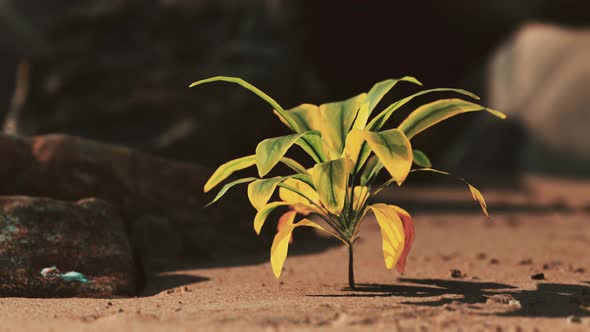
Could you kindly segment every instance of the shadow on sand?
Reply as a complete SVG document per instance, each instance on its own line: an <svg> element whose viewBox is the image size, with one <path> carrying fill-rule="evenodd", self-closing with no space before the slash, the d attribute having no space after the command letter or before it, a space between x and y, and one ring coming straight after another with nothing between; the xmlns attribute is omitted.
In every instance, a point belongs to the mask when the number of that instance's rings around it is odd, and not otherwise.
<svg viewBox="0 0 590 332"><path fill-rule="evenodd" d="M466 304L483 304L493 295L506 295L520 302L521 306L514 306L514 310L496 314L500 316L542 317L566 317L572 315L583 317L590 316L590 311L583 308L590 305L590 287L582 285L573 284L539 283L536 290L523 290L511 285L489 282L478 282L437 279L422 279L400 278L400 282L415 285L398 285L360 284L353 290L349 290L344 294L308 295L315 297L398 297L413 298L401 303L419 306L441 306L448 303L456 302ZM436 297L446 295L460 295L449 298L443 298L431 301L421 299Z"/></svg>

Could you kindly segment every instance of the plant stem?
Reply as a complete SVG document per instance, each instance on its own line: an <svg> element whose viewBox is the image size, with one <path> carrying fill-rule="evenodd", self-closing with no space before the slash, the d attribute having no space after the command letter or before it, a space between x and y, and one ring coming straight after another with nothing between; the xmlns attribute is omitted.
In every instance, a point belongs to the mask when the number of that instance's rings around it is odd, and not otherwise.
<svg viewBox="0 0 590 332"><path fill-rule="evenodd" d="M349 250L349 288L351 289L355 289L354 273L353 254L353 245L351 242L348 246Z"/></svg>

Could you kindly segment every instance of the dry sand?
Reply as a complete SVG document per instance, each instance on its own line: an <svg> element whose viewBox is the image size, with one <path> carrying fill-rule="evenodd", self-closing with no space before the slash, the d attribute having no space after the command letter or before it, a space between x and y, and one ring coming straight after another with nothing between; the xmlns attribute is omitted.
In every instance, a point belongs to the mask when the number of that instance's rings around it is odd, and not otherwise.
<svg viewBox="0 0 590 332"><path fill-rule="evenodd" d="M297 234L280 281L275 279L266 258L267 254L180 265L173 271L151 276L143 296L130 299L38 299L0 298L0 331L191 331L200 330L223 331L305 331L309 330L432 331L590 331L590 186L577 182L549 181L532 178L533 193L490 192L488 196L493 219L488 221L471 205L459 205L455 211L446 211L433 199L420 204L425 212L414 214L417 235L404 277L385 269L380 248L381 242L378 226L371 217L366 220L356 250L355 262L358 291L346 291L347 271L347 249L329 240L312 243L297 242ZM437 190L446 201L464 203L457 189ZM404 196L406 200L431 195L417 189ZM464 277L451 278L450 269L459 269ZM531 275L544 272L545 280L532 280Z"/></svg>

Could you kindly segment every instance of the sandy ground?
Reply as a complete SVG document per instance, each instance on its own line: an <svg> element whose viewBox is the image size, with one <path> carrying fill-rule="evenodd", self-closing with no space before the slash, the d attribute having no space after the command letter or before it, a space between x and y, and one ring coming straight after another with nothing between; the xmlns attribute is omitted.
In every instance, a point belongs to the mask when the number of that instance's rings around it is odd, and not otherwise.
<svg viewBox="0 0 590 332"><path fill-rule="evenodd" d="M380 248L381 240L376 222L371 218L366 220L356 250L355 264L358 290L344 291L347 279L347 249L327 240L317 243L294 242L280 281L275 279L265 256L232 258L227 264L222 261L185 264L177 270L151 276L143 296L130 299L36 299L0 298L0 331L188 331L203 330L226 331L305 331L309 330L436 331L590 331L590 186L576 181L549 181L532 178L526 193L494 191L488 194L493 219L488 221L465 199L465 192L450 189L434 191L445 202L437 202L433 193L418 189L409 191L403 198L410 202L414 196L427 199L410 209L426 211L414 215L417 236L404 277L385 269ZM450 269L459 269L464 276L451 278ZM533 280L530 276L544 272L545 280ZM328 247L311 254L303 248ZM448 201L455 210L442 209ZM573 315L580 319L580 323L571 322Z"/></svg>

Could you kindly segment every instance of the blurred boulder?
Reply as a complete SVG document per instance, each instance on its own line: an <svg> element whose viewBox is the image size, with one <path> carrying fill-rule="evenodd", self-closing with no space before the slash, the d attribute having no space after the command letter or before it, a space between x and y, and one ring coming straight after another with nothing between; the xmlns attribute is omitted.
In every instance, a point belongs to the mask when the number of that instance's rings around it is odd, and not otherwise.
<svg viewBox="0 0 590 332"><path fill-rule="evenodd" d="M50 29L39 48L20 66L15 96L4 127L7 133L23 136L60 132L139 149L177 160L195 162L212 166L237 156L252 153L257 143L264 138L282 134L285 129L272 113L271 108L257 97L241 88L227 84L188 89L189 82L215 75L241 76L266 91L286 107L308 100L319 93L319 85L300 54L295 5L286 1L248 0L209 0L205 1L171 0L95 0L86 2L71 10Z"/></svg>
<svg viewBox="0 0 590 332"><path fill-rule="evenodd" d="M587 91L590 83L590 30L561 28L557 26L534 24L530 24L521 28L507 44L497 51L490 64L489 81L489 95L492 106L506 112L512 120L521 124L526 132L527 141L522 150L523 168L529 170L553 172L565 174L583 174L590 175L590 150L588 146L590 135L588 128L590 121L590 96Z"/></svg>
<svg viewBox="0 0 590 332"><path fill-rule="evenodd" d="M163 262L184 257L198 258L217 257L238 252L253 252L265 247L265 243L258 238L251 225L255 210L249 206L243 190L235 190L217 204L207 209L203 208L211 198L202 193L204 183L212 172L206 168L150 156L127 148L117 147L88 140L64 135L39 136L25 139L15 138L0 135L0 155L4 156L0 168L0 195L17 195L40 196L63 200L76 200L87 197L97 197L112 203L122 214L132 243L149 269ZM272 226L265 229L272 233Z"/></svg>
<svg viewBox="0 0 590 332"><path fill-rule="evenodd" d="M34 198L19 196L0 196L0 228L2 232L0 236L0 296L37 297L97 297L136 296L136 268L122 219L108 203L97 199L87 199L72 203L42 198ZM83 274L90 282L66 281L59 277L45 277L41 275L42 269L55 265L64 272L75 271Z"/></svg>

